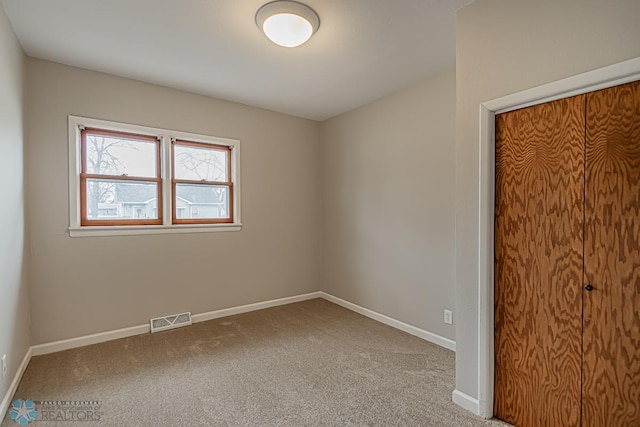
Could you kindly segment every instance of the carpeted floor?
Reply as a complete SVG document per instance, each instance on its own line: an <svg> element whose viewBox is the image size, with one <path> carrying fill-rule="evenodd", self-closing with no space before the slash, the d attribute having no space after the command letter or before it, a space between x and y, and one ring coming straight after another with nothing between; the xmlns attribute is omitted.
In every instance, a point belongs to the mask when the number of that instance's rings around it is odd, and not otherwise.
<svg viewBox="0 0 640 427"><path fill-rule="evenodd" d="M196 324L171 331L137 336L33 358L27 369L14 398L34 400L39 411L37 426L275 426L466 426L505 425L496 421L485 421L451 403L451 393L454 388L454 353L320 299L317 299ZM1 427L18 425L6 415ZM76 421L89 417L99 421Z"/></svg>

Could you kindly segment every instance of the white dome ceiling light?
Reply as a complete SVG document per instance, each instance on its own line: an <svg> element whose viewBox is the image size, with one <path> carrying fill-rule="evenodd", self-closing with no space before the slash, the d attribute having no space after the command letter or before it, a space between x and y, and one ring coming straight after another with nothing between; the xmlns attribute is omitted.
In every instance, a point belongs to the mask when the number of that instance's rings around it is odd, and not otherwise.
<svg viewBox="0 0 640 427"><path fill-rule="evenodd" d="M263 5L257 12L255 18L258 26L272 42L284 47L296 47L301 45L307 41L318 29L321 21L315 11L306 5L295 1L278 0Z"/></svg>

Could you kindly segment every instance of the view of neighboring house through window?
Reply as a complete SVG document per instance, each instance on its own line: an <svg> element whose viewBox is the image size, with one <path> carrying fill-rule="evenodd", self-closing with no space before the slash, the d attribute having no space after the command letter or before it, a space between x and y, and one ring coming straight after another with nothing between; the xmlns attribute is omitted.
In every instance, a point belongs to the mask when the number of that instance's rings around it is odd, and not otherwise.
<svg viewBox="0 0 640 427"><path fill-rule="evenodd" d="M86 235L88 229L98 230L95 235L115 232L119 229L140 230L148 229L152 232L165 232L220 230L238 230L240 226L239 213L238 155L239 141L223 138L69 116L70 154L70 235ZM146 233L143 231L127 231L128 234Z"/></svg>

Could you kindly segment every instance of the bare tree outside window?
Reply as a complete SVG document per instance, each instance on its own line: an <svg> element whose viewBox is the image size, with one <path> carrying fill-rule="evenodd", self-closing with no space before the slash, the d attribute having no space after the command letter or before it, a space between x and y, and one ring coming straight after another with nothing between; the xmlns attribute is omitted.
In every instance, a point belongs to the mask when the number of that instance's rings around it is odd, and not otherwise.
<svg viewBox="0 0 640 427"><path fill-rule="evenodd" d="M116 145L126 147L132 150L136 149L134 146L126 141L97 135L88 135L87 140L87 152L86 157L88 171L92 173L103 175L120 175L125 166L116 155L109 150ZM115 195L115 184L111 182L90 181L87 186L87 195L88 213L89 217L99 217L99 203L114 203Z"/></svg>
<svg viewBox="0 0 640 427"><path fill-rule="evenodd" d="M176 177L183 179L224 182L227 182L227 163L226 152L218 150L183 146L177 145L175 149Z"/></svg>

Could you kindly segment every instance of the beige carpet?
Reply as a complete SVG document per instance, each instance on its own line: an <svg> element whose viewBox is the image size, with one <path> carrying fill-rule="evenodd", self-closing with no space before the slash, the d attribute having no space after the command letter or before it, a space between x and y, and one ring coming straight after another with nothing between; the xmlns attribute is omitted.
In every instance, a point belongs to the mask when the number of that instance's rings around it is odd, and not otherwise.
<svg viewBox="0 0 640 427"><path fill-rule="evenodd" d="M308 301L205 322L172 331L137 336L33 358L28 367L14 398L54 402L45 408L40 404L38 421L28 424L40 427L53 426L417 426L463 426L504 425L477 417L451 403L451 393L454 388L454 353L320 299ZM18 426L6 415L1 427ZM67 421L41 421L44 416L51 418L66 417ZM87 417L101 418L99 422L73 421ZM59 406L54 401L81 401L79 406L67 403Z"/></svg>

